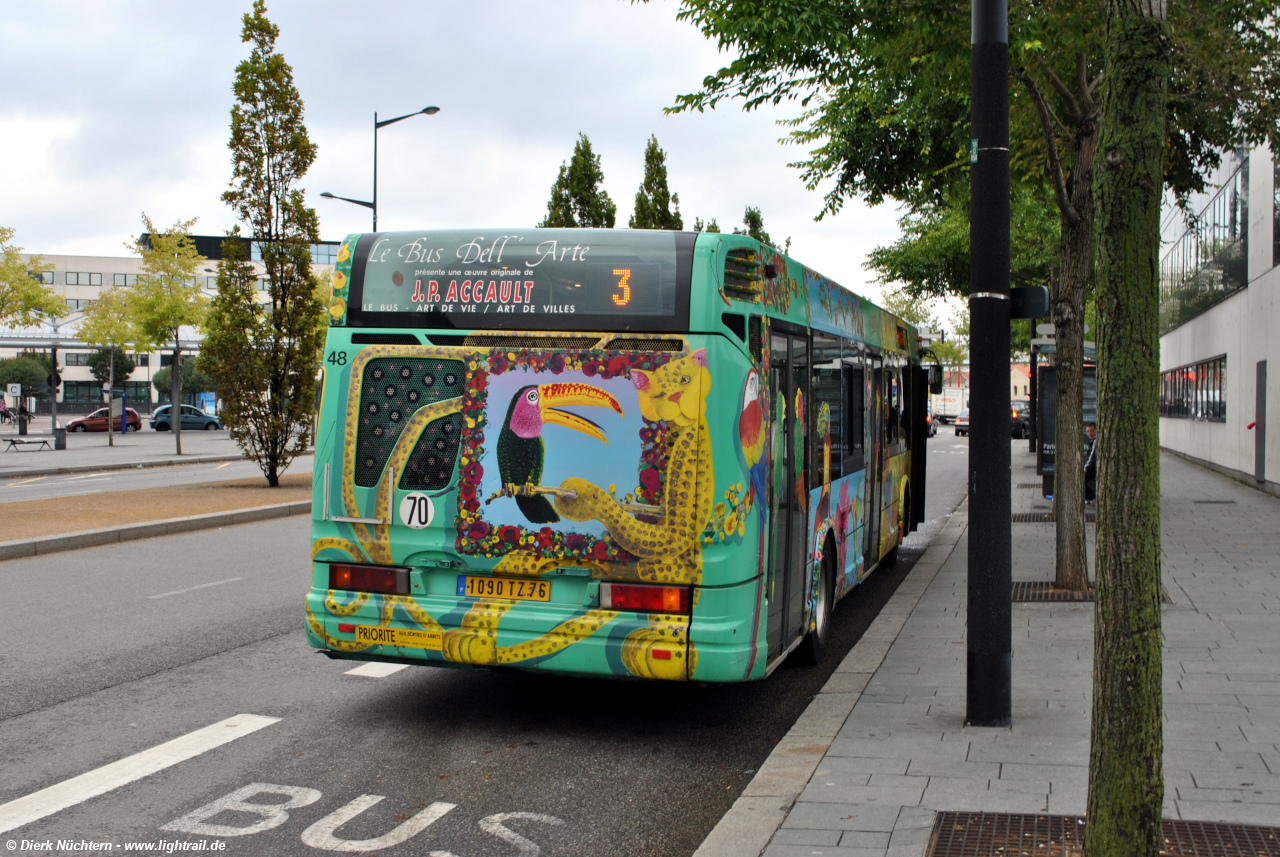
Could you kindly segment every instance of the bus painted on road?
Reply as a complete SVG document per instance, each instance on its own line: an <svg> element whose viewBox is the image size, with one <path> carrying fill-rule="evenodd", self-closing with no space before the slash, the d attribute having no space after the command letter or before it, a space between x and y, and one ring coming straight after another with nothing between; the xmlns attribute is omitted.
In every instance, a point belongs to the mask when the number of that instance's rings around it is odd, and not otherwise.
<svg viewBox="0 0 1280 857"><path fill-rule="evenodd" d="M913 327L779 252L741 235L634 230L479 229L357 234L340 245L329 310L314 470L311 589L305 607L309 643L334 658L472 668L505 667L567 674L714 682L761 679L797 647L811 661L823 656L833 604L878 566L894 563L901 539L923 519L926 374Z"/></svg>

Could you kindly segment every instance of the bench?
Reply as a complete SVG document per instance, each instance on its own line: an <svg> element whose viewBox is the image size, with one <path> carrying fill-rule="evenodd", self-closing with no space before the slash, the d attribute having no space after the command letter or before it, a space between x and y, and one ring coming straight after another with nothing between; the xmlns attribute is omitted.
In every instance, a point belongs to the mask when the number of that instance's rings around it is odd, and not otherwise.
<svg viewBox="0 0 1280 857"><path fill-rule="evenodd" d="M10 438L5 440L7 440L8 446L6 452L24 447L33 445L37 451L42 447L52 451L49 440L44 438L33 438L29 439L23 438Z"/></svg>

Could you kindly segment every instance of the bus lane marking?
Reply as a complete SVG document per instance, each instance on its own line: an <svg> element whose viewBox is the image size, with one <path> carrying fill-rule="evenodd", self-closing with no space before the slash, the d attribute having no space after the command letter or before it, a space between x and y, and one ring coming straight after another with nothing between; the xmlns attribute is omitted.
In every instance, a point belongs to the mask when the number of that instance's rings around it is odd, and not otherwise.
<svg viewBox="0 0 1280 857"><path fill-rule="evenodd" d="M370 662L349 670L344 674L374 678L384 678L407 668L406 664L397 664Z"/></svg>
<svg viewBox="0 0 1280 857"><path fill-rule="evenodd" d="M204 584L203 584L150 596L147 598L152 600L190 592L211 587L238 581L243 580L242 576Z"/></svg>
<svg viewBox="0 0 1280 857"><path fill-rule="evenodd" d="M7 832L114 790L243 737L278 722L280 718L246 714L239 714L151 748L7 803L0 806L0 833Z"/></svg>
<svg viewBox="0 0 1280 857"><path fill-rule="evenodd" d="M35 482L41 481L48 478L47 476L42 476L16 482L10 482L5 485L5 487L15 487Z"/></svg>

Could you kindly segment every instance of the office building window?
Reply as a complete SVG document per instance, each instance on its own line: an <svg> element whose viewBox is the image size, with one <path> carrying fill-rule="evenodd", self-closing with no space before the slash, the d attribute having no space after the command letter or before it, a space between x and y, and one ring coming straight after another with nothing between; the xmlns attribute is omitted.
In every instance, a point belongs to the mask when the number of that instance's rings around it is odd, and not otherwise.
<svg viewBox="0 0 1280 857"><path fill-rule="evenodd" d="M257 283L257 289L260 291L267 291L268 287L268 282L266 278L258 278Z"/></svg>
<svg viewBox="0 0 1280 857"><path fill-rule="evenodd" d="M149 366L149 354L138 354L134 353L133 357L136 367L145 367Z"/></svg>
<svg viewBox="0 0 1280 857"><path fill-rule="evenodd" d="M112 274L113 286L135 286L139 276L135 274Z"/></svg>
<svg viewBox="0 0 1280 857"><path fill-rule="evenodd" d="M48 285L54 284L54 275L53 271L33 272L29 270L28 274L32 279L43 284Z"/></svg>
<svg viewBox="0 0 1280 857"><path fill-rule="evenodd" d="M102 273L73 272L65 272L65 283L68 285L102 285Z"/></svg>
<svg viewBox="0 0 1280 857"><path fill-rule="evenodd" d="M80 311L87 309L95 303L95 301L90 299L73 299L67 298L65 302L69 309Z"/></svg>
<svg viewBox="0 0 1280 857"><path fill-rule="evenodd" d="M1177 418L1219 422L1226 422L1225 392L1227 359L1224 355L1161 373L1160 398L1160 413L1162 417Z"/></svg>
<svg viewBox="0 0 1280 857"><path fill-rule="evenodd" d="M88 366L90 354L86 352L64 352L65 366Z"/></svg>

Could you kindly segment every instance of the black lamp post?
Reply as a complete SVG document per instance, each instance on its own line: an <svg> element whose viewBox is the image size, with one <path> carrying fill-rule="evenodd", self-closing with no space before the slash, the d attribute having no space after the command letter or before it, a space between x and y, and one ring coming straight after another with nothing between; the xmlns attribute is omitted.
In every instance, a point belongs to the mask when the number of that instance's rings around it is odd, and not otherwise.
<svg viewBox="0 0 1280 857"><path fill-rule="evenodd" d="M377 131L383 127L420 114L433 115L439 112L440 108L436 106L428 106L419 111L386 120L379 120L376 110L374 116L373 182L373 194L372 201L364 201L335 195L329 192L322 192L319 196L329 199L338 199L372 209L372 219L373 231L377 232Z"/></svg>

